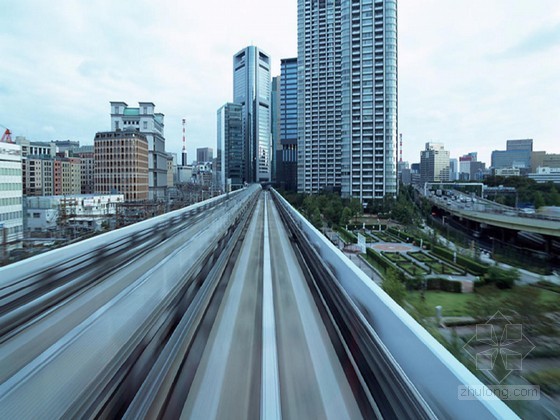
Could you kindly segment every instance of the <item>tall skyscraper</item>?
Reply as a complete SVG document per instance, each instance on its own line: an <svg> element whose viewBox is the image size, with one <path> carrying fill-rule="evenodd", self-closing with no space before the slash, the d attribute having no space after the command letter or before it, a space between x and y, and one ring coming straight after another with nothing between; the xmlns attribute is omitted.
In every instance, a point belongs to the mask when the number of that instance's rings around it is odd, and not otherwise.
<svg viewBox="0 0 560 420"><path fill-rule="evenodd" d="M270 144L270 121L271 117L270 104L271 86L270 63L270 57L260 49L254 46L249 46L235 54L233 60L234 82L233 97L234 103L242 105L242 122L244 146L244 157L246 161L243 178L245 182L269 182L271 177L271 162L272 156Z"/></svg>
<svg viewBox="0 0 560 420"><path fill-rule="evenodd" d="M148 142L149 158L149 200L162 200L166 198L168 163L168 156L165 150L164 125L164 114L160 113L155 113L155 105L151 102L139 102L139 107L130 107L124 102L111 102L111 123L113 131L121 131L127 129L133 129L144 134Z"/></svg>
<svg viewBox="0 0 560 420"><path fill-rule="evenodd" d="M355 197L365 201L397 193L397 4L396 0L362 0L358 2L347 0L298 0L298 190L304 192L316 192L326 188L340 189L343 195Z"/></svg>
<svg viewBox="0 0 560 420"><path fill-rule="evenodd" d="M241 187L244 181L243 178L245 170L245 165L243 144L242 115L242 106L238 104L227 103L217 111L217 147L216 170L219 181L219 188L225 191L230 187L235 189Z"/></svg>
<svg viewBox="0 0 560 420"><path fill-rule="evenodd" d="M294 191L297 190L297 126L298 122L297 103L298 94L297 89L297 58L281 59L280 98L280 155L277 164L277 168L279 176L278 180L281 186L288 190Z"/></svg>
<svg viewBox="0 0 560 420"><path fill-rule="evenodd" d="M276 184L279 176L279 165L281 161L281 147L279 139L280 133L280 76L272 77L271 90L271 149L272 153L271 172L271 182Z"/></svg>

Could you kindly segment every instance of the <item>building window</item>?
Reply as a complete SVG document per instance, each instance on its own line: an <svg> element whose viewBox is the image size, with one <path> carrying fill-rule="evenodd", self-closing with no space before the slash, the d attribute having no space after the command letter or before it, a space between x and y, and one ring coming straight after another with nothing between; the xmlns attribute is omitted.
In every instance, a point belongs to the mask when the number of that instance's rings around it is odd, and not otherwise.
<svg viewBox="0 0 560 420"><path fill-rule="evenodd" d="M148 129L148 123L147 121L143 121L143 129L146 130Z"/></svg>

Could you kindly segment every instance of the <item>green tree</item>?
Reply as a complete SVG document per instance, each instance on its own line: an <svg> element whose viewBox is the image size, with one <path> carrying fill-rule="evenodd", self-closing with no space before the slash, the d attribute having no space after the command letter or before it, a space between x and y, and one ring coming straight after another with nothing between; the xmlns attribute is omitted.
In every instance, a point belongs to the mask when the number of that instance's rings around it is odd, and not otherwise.
<svg viewBox="0 0 560 420"><path fill-rule="evenodd" d="M311 214L311 218L310 220L313 225L318 229L320 229L322 228L323 224L320 211L319 210L317 207L315 207Z"/></svg>
<svg viewBox="0 0 560 420"><path fill-rule="evenodd" d="M533 197L533 201L534 207L538 209L539 208L545 206L545 201L543 196L541 192L539 191L535 191Z"/></svg>
<svg viewBox="0 0 560 420"><path fill-rule="evenodd" d="M344 208L340 217L340 224L343 226L347 225L349 223L350 219L352 216L352 212L349 207L344 207Z"/></svg>
<svg viewBox="0 0 560 420"><path fill-rule="evenodd" d="M360 200L356 198L352 198L350 201L348 206L351 211L352 216L350 217L358 217L362 215L363 213L363 207Z"/></svg>
<svg viewBox="0 0 560 420"><path fill-rule="evenodd" d="M406 298L406 289L401 279L401 275L397 271L393 269L388 269L381 285L384 291L396 302L401 306L404 301L405 296Z"/></svg>

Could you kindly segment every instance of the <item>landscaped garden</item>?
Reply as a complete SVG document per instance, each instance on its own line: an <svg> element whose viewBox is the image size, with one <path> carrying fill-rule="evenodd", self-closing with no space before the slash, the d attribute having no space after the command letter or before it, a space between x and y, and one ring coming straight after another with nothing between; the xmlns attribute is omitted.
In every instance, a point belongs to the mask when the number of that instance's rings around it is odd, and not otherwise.
<svg viewBox="0 0 560 420"><path fill-rule="evenodd" d="M464 273L465 272L461 272L458 268L453 267L450 265L442 262L436 261L430 261L425 263L435 274L458 275L463 275Z"/></svg>
<svg viewBox="0 0 560 420"><path fill-rule="evenodd" d="M402 242L395 237L385 232L381 231L376 231L371 233L373 235L381 241L385 242L396 243Z"/></svg>

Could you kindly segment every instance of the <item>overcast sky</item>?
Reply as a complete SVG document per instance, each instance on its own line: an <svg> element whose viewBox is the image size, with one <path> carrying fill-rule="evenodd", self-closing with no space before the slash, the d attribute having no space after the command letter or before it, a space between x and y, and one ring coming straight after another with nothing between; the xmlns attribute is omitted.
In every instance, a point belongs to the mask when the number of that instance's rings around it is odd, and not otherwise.
<svg viewBox="0 0 560 420"><path fill-rule="evenodd" d="M37 0L2 0L0 9L0 124L10 128L13 134L39 141L72 139L91 145L96 132L110 129L110 100L123 101L134 107L140 101L154 101L157 111L165 114L166 151L179 153L181 148L181 118L187 118L187 150L191 161L197 147L216 147L216 110L232 98L232 55L247 45L256 45L270 54L273 60L273 75L279 74L279 59L297 56L297 0L150 0L59 0L52 2ZM491 150L505 149L506 139L533 138L535 150L560 153L560 0L399 0L399 130L404 136L404 159L413 162L419 161L419 152L427 141L443 142L454 158L474 150L489 164Z"/></svg>

